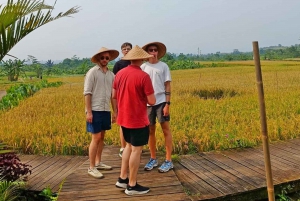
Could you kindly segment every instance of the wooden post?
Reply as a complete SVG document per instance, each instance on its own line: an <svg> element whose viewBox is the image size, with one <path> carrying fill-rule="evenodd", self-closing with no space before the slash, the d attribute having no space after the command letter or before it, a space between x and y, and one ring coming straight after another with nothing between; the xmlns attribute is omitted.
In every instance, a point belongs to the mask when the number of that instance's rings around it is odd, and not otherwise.
<svg viewBox="0 0 300 201"><path fill-rule="evenodd" d="M270 201L275 201L274 187L273 184L272 173L270 157L269 145L268 134L266 116L265 106L264 95L263 85L261 69L259 52L258 43L259 42L255 41L251 44L253 44L253 53L256 71L256 77L258 93L260 110L261 131L263 144L264 157L266 176L267 183L268 199Z"/></svg>

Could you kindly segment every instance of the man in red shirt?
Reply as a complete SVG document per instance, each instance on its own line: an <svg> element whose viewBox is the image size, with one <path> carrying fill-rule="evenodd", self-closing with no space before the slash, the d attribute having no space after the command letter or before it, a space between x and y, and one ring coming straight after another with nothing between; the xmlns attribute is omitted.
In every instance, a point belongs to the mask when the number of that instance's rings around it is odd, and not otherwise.
<svg viewBox="0 0 300 201"><path fill-rule="evenodd" d="M149 135L149 120L147 114L147 104L151 105L155 104L156 100L154 94L154 90L149 75L142 71L140 67L145 59L153 57L140 47L136 46L125 55L122 59L131 61L131 65L119 71L115 78L113 85L113 98L117 100L117 105L118 111L117 118L117 122L122 128L124 138L126 142L126 146L123 152L122 158L121 172L115 187L126 188L125 193L129 195L149 193L149 188L142 186L137 183L137 175L143 146L148 143ZM129 178L128 177L128 168L130 173Z"/></svg>

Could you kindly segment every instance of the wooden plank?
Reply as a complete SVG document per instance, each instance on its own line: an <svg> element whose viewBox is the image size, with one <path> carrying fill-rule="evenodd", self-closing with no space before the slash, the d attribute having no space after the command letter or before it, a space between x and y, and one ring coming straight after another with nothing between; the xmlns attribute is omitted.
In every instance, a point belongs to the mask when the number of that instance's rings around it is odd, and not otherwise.
<svg viewBox="0 0 300 201"><path fill-rule="evenodd" d="M274 166L274 170L278 169L278 171L286 171L290 170L290 165L294 165L294 164L283 158L278 156L277 154L273 154L275 153L273 149L270 152L271 157L271 161L272 169ZM247 152L249 151L247 150L251 150L253 151L252 153L257 155L257 156L261 158L261 160L264 160L264 156L263 151L259 148L248 148L244 151Z"/></svg>
<svg viewBox="0 0 300 201"><path fill-rule="evenodd" d="M97 200L99 199L104 200L124 200L122 199L127 197L129 196L124 193L124 188L122 191L118 188L110 188L103 191L100 189L95 188L93 189L86 189L85 191L81 191L80 193L74 191L72 192L68 192L63 194L61 193L58 198L60 198L57 200L63 200L68 197L70 201L71 200L79 200L83 199L88 200L92 199ZM142 200L145 200L148 196L159 195L183 193L182 187L180 186L166 186L164 187L152 187L149 192L149 193L141 195L136 195L133 197L138 197Z"/></svg>
<svg viewBox="0 0 300 201"><path fill-rule="evenodd" d="M272 150L272 155L274 151L275 152L278 153L275 155L280 156L286 156L285 160L286 159L290 159L288 160L297 164L299 164L300 162L300 158L299 156L300 152L296 152L291 148L286 146L270 145L270 150Z"/></svg>
<svg viewBox="0 0 300 201"><path fill-rule="evenodd" d="M300 151L300 147L299 146L300 142L300 138L296 138L294 139L288 140L285 142L291 143L297 146L294 148L299 151Z"/></svg>
<svg viewBox="0 0 300 201"><path fill-rule="evenodd" d="M58 177L52 181L53 182L49 184L52 186L52 190L55 192L57 192L62 181L69 175L75 171L77 171L80 166L87 160L87 157L85 156L75 156L72 160L71 162L67 163L67 164L64 169L64 170L60 175L60 177Z"/></svg>
<svg viewBox="0 0 300 201"><path fill-rule="evenodd" d="M222 195L222 193L213 188L202 180L197 177L187 169L185 167L178 163L179 164L175 164L175 168L174 170L177 176L181 183L185 188L188 194L198 200L197 198L202 199L210 199Z"/></svg>
<svg viewBox="0 0 300 201"><path fill-rule="evenodd" d="M205 166L206 170L212 172L210 173L214 175L219 178L221 179L216 181L224 184L223 185L227 186L229 190L231 191L226 194L230 193L234 193L241 192L248 190L247 188L247 184L245 185L242 180L238 179L235 175L233 175L228 172L224 170L220 167L211 162L206 159L198 155L198 157L195 156L197 155L192 155L191 160L198 164L202 164L202 166ZM200 157L203 159L201 160L197 159Z"/></svg>
<svg viewBox="0 0 300 201"><path fill-rule="evenodd" d="M48 171L45 171L44 174L42 174L40 181L36 182L35 184L30 187L33 189L38 189L45 188L45 186L49 185L50 187L49 183L57 178L60 178L60 174L63 170L64 172L65 165L71 161L74 157L75 156L60 156L58 157L54 157L58 159L56 159L56 163L53 163L52 168L48 168Z"/></svg>
<svg viewBox="0 0 300 201"><path fill-rule="evenodd" d="M260 171L261 174L265 176L266 175L265 171L264 156L263 157L262 153L257 153L256 150L255 150L251 148L246 148L248 149L236 150L232 150L232 152L241 156L244 158L245 166L246 164L247 163L256 166L258 171ZM280 163L275 163L277 164L272 164L272 168L274 184L280 183L282 181L283 177L285 178L291 174L287 172L280 169Z"/></svg>
<svg viewBox="0 0 300 201"><path fill-rule="evenodd" d="M27 164L31 165L29 163L34 160L39 156L37 155L21 155L23 154L19 155L18 156L21 161L21 163Z"/></svg>
<svg viewBox="0 0 300 201"><path fill-rule="evenodd" d="M203 180L213 188L217 189L216 190L221 192L221 194L227 194L235 190L225 182L210 172L204 162L202 162L206 160L199 156L195 159L195 157L191 156L184 156L184 160L181 159L180 163L195 175Z"/></svg>
<svg viewBox="0 0 300 201"><path fill-rule="evenodd" d="M258 177L256 179L256 175L255 172L251 171L235 162L230 159L229 158L217 153L207 152L209 153L201 153L200 155L213 163L218 166L222 168L231 174L232 174L241 179L245 182L249 184L246 188L249 189L259 188L264 185L263 184L264 180L263 179Z"/></svg>

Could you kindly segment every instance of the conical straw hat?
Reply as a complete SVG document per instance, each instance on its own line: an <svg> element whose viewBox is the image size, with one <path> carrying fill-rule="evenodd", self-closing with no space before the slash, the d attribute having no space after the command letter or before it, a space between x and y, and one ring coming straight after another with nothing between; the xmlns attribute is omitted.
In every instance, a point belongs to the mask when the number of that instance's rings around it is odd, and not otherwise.
<svg viewBox="0 0 300 201"><path fill-rule="evenodd" d="M141 48L140 47L136 45L136 46L131 49L122 59L123 60L140 60L147 59L153 57L153 56L149 54Z"/></svg>
<svg viewBox="0 0 300 201"><path fill-rule="evenodd" d="M117 58L119 54L120 53L116 50L112 49L108 49L104 47L102 47L91 59L92 62L95 63L99 62L96 58L97 55L102 53L104 52L108 52L110 56L110 61L111 61Z"/></svg>
<svg viewBox="0 0 300 201"><path fill-rule="evenodd" d="M153 42L149 43L143 46L142 49L146 51L147 53L147 48L152 45L156 45L158 49L158 53L157 58L159 59L163 57L166 53L167 49L166 51L166 47L163 43L159 42Z"/></svg>

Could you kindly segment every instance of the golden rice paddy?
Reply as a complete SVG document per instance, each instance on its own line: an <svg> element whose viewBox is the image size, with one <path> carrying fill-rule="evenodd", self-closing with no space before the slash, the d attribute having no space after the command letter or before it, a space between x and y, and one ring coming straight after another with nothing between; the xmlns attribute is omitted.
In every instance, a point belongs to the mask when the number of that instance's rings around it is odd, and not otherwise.
<svg viewBox="0 0 300 201"><path fill-rule="evenodd" d="M172 76L171 117L170 121L173 138L173 145L174 153L188 153L242 147L255 146L261 144L261 131L259 106L254 61L244 62L227 62L231 67L221 67L171 71ZM85 122L83 88L83 76L47 78L49 82L56 81L63 81L64 85L57 88L44 88L31 97L21 102L19 106L5 112L0 112L0 139L24 153L33 154L46 154L59 155L63 154L86 155L91 138L85 127ZM270 141L284 140L299 137L300 133L300 62L294 61L267 61L261 63L262 67L263 80L268 129L268 133ZM105 140L106 144L120 145L119 126L113 123L112 130L106 132ZM164 138L161 130L158 125L157 135L157 150L164 150ZM210 94L206 98L203 94ZM213 98L211 94L218 96Z"/></svg>

